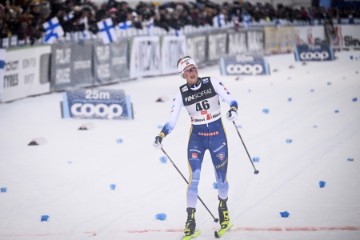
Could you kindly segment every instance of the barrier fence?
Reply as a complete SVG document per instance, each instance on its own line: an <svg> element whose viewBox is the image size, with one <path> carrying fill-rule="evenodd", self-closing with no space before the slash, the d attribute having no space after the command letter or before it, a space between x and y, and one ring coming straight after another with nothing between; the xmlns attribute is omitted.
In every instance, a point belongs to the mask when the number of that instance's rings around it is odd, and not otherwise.
<svg viewBox="0 0 360 240"><path fill-rule="evenodd" d="M237 31L233 29L217 29L177 36L172 35L152 36L136 36L129 38L122 37L116 43L104 44L96 40L92 40L77 42L62 42L49 45L16 48L12 49L0 49L0 101L3 103L30 96L48 93L52 91L62 91L72 88L80 88L107 84L136 79L142 77L177 73L176 63L179 58L186 55L192 56L200 67L218 62L224 56L249 53L259 55L295 52L298 45L315 45L326 44L334 49L360 49L360 25L336 25L330 39L328 37L323 26L316 26L267 26Z"/></svg>

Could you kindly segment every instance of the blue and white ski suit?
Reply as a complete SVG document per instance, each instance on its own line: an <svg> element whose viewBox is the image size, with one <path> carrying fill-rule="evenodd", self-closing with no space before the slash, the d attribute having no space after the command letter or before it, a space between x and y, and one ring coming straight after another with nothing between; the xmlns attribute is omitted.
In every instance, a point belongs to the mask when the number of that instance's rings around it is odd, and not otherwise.
<svg viewBox="0 0 360 240"><path fill-rule="evenodd" d="M209 150L214 168L218 187L218 196L222 199L226 199L228 195L228 191L229 187L227 179L228 153L228 148L226 135L223 126L221 118L220 97L233 108L237 109L238 105L236 100L232 97L230 93L221 82L213 78L207 77L199 78L198 83L193 85L183 84L180 88L173 100L170 117L162 129L161 133L164 137L171 132L174 128L183 105L187 110L191 119L191 128L187 151L189 170L190 172L189 183L187 191L187 207L196 208L198 193L198 187L200 178L201 168L205 151Z"/></svg>

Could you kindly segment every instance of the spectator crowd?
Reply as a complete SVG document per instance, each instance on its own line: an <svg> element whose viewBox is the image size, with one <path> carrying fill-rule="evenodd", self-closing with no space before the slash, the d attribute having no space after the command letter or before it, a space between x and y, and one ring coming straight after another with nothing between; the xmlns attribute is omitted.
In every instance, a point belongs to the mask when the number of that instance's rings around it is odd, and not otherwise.
<svg viewBox="0 0 360 240"><path fill-rule="evenodd" d="M99 31L96 23L107 18L111 18L114 25L124 24L125 28L130 27L142 30L149 23L166 31L173 29L178 30L188 25L196 27L215 24L214 18L221 15L223 23L240 23L245 21L256 22L272 22L280 19L288 22L301 21L308 24L312 24L314 20L349 18L360 18L359 9L337 9L333 8L327 9L320 7L317 3L309 7L294 8L281 4L274 6L269 3L264 4L260 3L252 4L246 1L238 0L217 4L209 0L198 0L190 2L171 1L164 3L139 1L135 7L131 7L127 1L108 0L101 4L96 4L90 0L7 0L0 3L0 39L16 36L19 41L23 40L32 45L44 35L43 23L57 16L65 34L87 30L95 34Z"/></svg>

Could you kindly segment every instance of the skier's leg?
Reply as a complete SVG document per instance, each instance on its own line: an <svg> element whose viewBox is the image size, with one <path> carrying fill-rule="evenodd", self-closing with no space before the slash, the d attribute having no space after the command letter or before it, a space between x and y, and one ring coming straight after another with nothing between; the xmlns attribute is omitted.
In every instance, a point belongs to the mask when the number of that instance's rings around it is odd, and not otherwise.
<svg viewBox="0 0 360 240"><path fill-rule="evenodd" d="M187 190L187 207L193 208L197 208L196 207L198 196L198 187L200 179L201 168L205 150L201 145L196 139L191 139L190 137L188 148L188 164L190 176L189 177L189 184Z"/></svg>
<svg viewBox="0 0 360 240"><path fill-rule="evenodd" d="M217 163L215 166L215 173L218 185L218 194L219 202L218 209L220 224L222 228L226 228L229 224L230 220L229 214L226 202L227 203L229 186L226 175L227 175L227 164L228 166L227 158L227 153L222 153L226 158L223 160L220 160L219 157L220 156L215 156L215 162ZM220 158L223 159L222 155ZM219 160L222 162L219 163Z"/></svg>
<svg viewBox="0 0 360 240"><path fill-rule="evenodd" d="M228 148L226 135L222 124L218 124L218 135L211 140L210 149L211 156L215 171L215 174L218 186L218 192L219 204L218 208L220 223L222 228L226 228L230 221L229 214L226 202L227 202L228 196L229 185L227 179L228 155Z"/></svg>
<svg viewBox="0 0 360 240"><path fill-rule="evenodd" d="M216 179L218 186L218 194L219 198L225 200L228 196L229 185L227 179L228 157L228 148L226 135L221 122L217 126L217 131L218 135L211 137L210 140L209 148L215 172Z"/></svg>
<svg viewBox="0 0 360 240"><path fill-rule="evenodd" d="M190 176L189 177L189 182L187 190L187 212L188 214L186 222L184 231L185 235L190 235L194 233L196 225L195 218L196 206L198 198L198 187L200 179L201 168L205 150L202 146L201 141L202 139L192 129L189 140L188 147L188 164Z"/></svg>

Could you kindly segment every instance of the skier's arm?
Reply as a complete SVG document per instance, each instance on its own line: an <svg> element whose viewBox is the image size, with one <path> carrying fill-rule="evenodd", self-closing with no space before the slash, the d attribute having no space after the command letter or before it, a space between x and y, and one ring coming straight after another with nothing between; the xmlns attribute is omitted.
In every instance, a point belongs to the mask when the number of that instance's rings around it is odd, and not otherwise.
<svg viewBox="0 0 360 240"><path fill-rule="evenodd" d="M161 143L163 139L167 135L174 129L182 108L183 104L180 91L178 91L173 100L170 115L168 120L165 124L160 132L155 138L154 146L157 147L162 148Z"/></svg>
<svg viewBox="0 0 360 240"><path fill-rule="evenodd" d="M233 97L230 92L225 86L222 82L218 81L217 79L211 78L211 81L215 91L223 100L229 104L230 108L236 111L238 110L238 104L236 100Z"/></svg>

